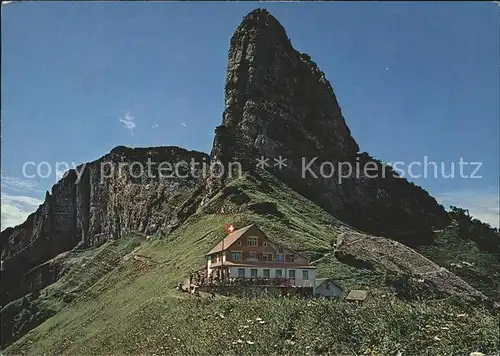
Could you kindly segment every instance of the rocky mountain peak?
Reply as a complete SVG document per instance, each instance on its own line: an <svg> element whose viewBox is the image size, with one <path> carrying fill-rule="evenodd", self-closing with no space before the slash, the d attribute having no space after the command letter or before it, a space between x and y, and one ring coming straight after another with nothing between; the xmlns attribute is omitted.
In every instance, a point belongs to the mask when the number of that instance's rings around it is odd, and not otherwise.
<svg viewBox="0 0 500 356"><path fill-rule="evenodd" d="M267 10L257 9L247 15L233 34L230 44L225 91L225 108L221 125L217 127L211 158L226 163L237 160L249 169L255 169L256 159L262 156L269 159L270 165L266 168L294 189L352 225L370 233L391 235L423 233L448 222L443 208L423 190L396 175L392 170L365 153L359 153L359 147L347 125L330 82L309 55L300 52L294 49L282 25ZM339 175L346 173L339 169L338 163L351 164L352 175L339 181ZM376 166L376 179L369 178L363 173L365 165ZM325 162L334 171L332 176L325 177L320 171ZM286 159L286 167L275 168L274 159L281 157ZM210 190L215 191L218 185L209 183ZM304 166L310 167L309 171L304 172Z"/></svg>
<svg viewBox="0 0 500 356"><path fill-rule="evenodd" d="M292 46L282 25L266 10L257 9L246 16L233 35L229 53L225 93L225 108L222 125L218 127L212 154L214 158L223 160L252 158L256 155L297 157L322 155L338 160L354 157L359 149L346 124L332 88L325 76L308 55L296 51Z"/></svg>
<svg viewBox="0 0 500 356"><path fill-rule="evenodd" d="M270 14L266 9L256 9L243 18L241 23L235 31L232 38L230 47L239 48L238 43L245 38L256 45L258 44L259 51L267 51L276 46L280 48L285 48L289 51L294 51L284 28L275 17Z"/></svg>
<svg viewBox="0 0 500 356"><path fill-rule="evenodd" d="M281 35L287 38L286 35L285 30L283 27L275 17L265 9L257 8L245 16L236 31L237 32L256 30L258 31L267 30L267 34L271 35L271 37L276 37L277 35Z"/></svg>

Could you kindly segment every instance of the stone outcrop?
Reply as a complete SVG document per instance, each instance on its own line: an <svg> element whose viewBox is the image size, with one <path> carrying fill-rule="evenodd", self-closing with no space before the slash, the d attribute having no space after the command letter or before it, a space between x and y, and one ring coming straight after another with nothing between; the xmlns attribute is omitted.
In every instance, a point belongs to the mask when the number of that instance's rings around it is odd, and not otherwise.
<svg viewBox="0 0 500 356"><path fill-rule="evenodd" d="M195 160L202 163L238 161L249 171L255 170L255 159L263 155L270 159L281 156L287 159L284 169L268 168L278 177L295 190L314 201L340 219L366 232L397 238L407 243L423 243L428 232L447 223L447 216L443 208L423 190L403 179L394 177L394 171L361 152L346 123L330 83L309 56L294 49L283 28L275 18L266 11L258 9L246 16L231 38L225 93L225 107L222 125L217 127L211 156L174 147L130 149L119 146L102 158L71 171L47 193L44 203L22 225L7 229L1 234L4 269L2 273L2 303L11 300L34 288L31 283L22 280L25 274L38 281L36 289L47 285L36 274L35 268L63 252L79 246L96 246L110 239L117 239L129 232L165 235L195 211L201 202L224 186L224 179L214 178L205 179L199 171L196 178L159 178L158 165L153 165L152 176L137 171L131 162L138 162L147 168L147 159L157 163ZM348 177L339 182L337 173L331 178L320 177L321 162L349 163L359 168L375 162L377 173L385 173L387 178L369 178L364 174ZM309 168L316 176L302 176L302 157L317 160ZM119 174L118 165L129 163L123 174Z"/></svg>
<svg viewBox="0 0 500 356"><path fill-rule="evenodd" d="M429 242L430 231L448 224L448 216L443 208L424 190L397 176L391 169L360 150L348 127L329 81L308 55L295 50L279 22L265 10L258 9L246 16L231 38L225 92L225 106L222 124L216 128L211 155L175 147L163 147L132 149L120 145L100 159L70 171L47 193L43 204L20 225L3 231L0 236L2 246L1 299L2 306L29 293L38 291L59 278L63 272L61 254L76 248L98 246L111 239L119 239L129 233L166 237L196 211L208 213L244 213L249 211L278 218L284 217L275 203L266 201L254 203L244 191L223 185L229 177L205 177L206 167L212 162L239 162L245 170L256 174L256 159L262 156L269 160L268 171L297 192L308 198L342 221L364 232L400 240L409 245ZM441 293L451 286L454 295L470 294L478 300L484 297L461 280L400 243L363 234L350 234L352 239L339 244L337 255L345 260L355 260L404 275L417 275L417 286L426 286ZM273 158L286 158L286 167L274 167ZM8 320L15 320L18 309L10 308ZM159 166L166 163L169 173L174 166L175 174L170 176ZM210 198L220 192L220 199L210 203ZM9 321L1 329L10 329Z"/></svg>
<svg viewBox="0 0 500 356"><path fill-rule="evenodd" d="M486 301L488 298L451 272L426 258L412 249L396 241L382 237L378 237L352 232L338 235L336 246L335 255L338 260L351 265L385 272L392 279L391 284L395 284L397 290L406 298L421 297L445 298L452 296L461 298L465 300L481 302Z"/></svg>
<svg viewBox="0 0 500 356"><path fill-rule="evenodd" d="M246 163L247 169L254 169L257 157L265 156L271 165L268 169L297 191L314 201L333 214L356 227L370 233L388 235L410 243L417 235L420 243L433 228L444 226L448 221L445 211L436 201L423 190L401 178L388 167L364 153L359 153L359 148L346 123L330 83L309 56L294 50L281 24L266 10L257 9L245 17L231 39L225 91L225 109L221 126L217 127L212 154L213 159L226 163L237 160ZM273 158L286 157L287 168L275 169ZM219 181L209 182L210 190L215 191L223 184ZM352 171L349 175L348 164Z"/></svg>
<svg viewBox="0 0 500 356"><path fill-rule="evenodd" d="M37 267L61 253L80 246L85 247L97 246L110 239L117 239L131 232L165 235L181 223L196 209L201 191L204 187L203 168L202 163L209 163L209 157L205 154L176 147L163 147L132 149L124 147L117 147L101 159L78 167L68 172L52 189L51 195L47 191L45 200L35 213L31 214L24 223L14 228L9 228L1 232L3 269L2 274L2 304L35 290L42 288L54 281L54 273L49 273ZM179 171L175 178L167 177L174 171L176 162ZM189 165L192 160L199 163L193 170ZM149 162L150 172L147 171Z"/></svg>

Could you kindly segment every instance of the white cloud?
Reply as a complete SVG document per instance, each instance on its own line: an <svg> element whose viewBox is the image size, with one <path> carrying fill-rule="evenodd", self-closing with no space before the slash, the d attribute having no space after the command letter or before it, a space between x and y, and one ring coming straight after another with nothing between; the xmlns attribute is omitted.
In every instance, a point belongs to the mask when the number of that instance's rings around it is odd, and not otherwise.
<svg viewBox="0 0 500 356"><path fill-rule="evenodd" d="M119 121L123 123L123 124L126 129L131 131L132 134L132 136L134 131L133 131L136 126L135 119L131 114L132 113L128 113L123 117L119 118Z"/></svg>
<svg viewBox="0 0 500 356"><path fill-rule="evenodd" d="M25 195L28 193L39 193L44 191L37 188L38 183L34 180L11 177L5 176L1 176L1 230L18 225L25 221L28 215L35 211L42 202L41 200ZM19 194L13 194L10 192L15 192Z"/></svg>
<svg viewBox="0 0 500 356"><path fill-rule="evenodd" d="M8 227L13 227L20 224L24 222L28 216L30 214L35 211L42 202L41 200L34 198L26 196L18 196L7 194L2 191L1 200L1 231Z"/></svg>
<svg viewBox="0 0 500 356"><path fill-rule="evenodd" d="M182 122L179 124L185 128L189 127L188 126L185 122Z"/></svg>
<svg viewBox="0 0 500 356"><path fill-rule="evenodd" d="M24 191L41 192L41 190L35 188L38 184L38 182L34 180L11 177L5 176L1 176L2 191L4 189L20 192Z"/></svg>
<svg viewBox="0 0 500 356"><path fill-rule="evenodd" d="M159 127L159 124L155 123L156 124L152 125L152 128L155 129Z"/></svg>
<svg viewBox="0 0 500 356"><path fill-rule="evenodd" d="M469 211L470 215L495 227L499 227L500 210L499 203L499 189L492 187L481 190L477 189L464 189L438 194L436 198L447 210L451 205L470 210Z"/></svg>

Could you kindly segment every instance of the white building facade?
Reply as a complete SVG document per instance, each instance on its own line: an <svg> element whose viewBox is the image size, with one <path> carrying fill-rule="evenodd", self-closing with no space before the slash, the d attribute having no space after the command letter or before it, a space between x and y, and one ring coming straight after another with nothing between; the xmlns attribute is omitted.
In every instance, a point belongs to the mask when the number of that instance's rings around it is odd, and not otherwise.
<svg viewBox="0 0 500 356"><path fill-rule="evenodd" d="M271 267L267 268L266 266L233 266L228 268L230 278L235 278L239 277L248 278L278 279L278 278L287 280L289 284L299 287L315 287L316 270L312 268L299 268Z"/></svg>
<svg viewBox="0 0 500 356"><path fill-rule="evenodd" d="M225 276L232 280L237 278L262 279L264 284L269 279L298 287L314 288L316 279L316 268L310 264L307 258L300 254L269 240L262 231L253 224L230 233L207 254L207 271L209 276L217 274L217 270L223 270Z"/></svg>

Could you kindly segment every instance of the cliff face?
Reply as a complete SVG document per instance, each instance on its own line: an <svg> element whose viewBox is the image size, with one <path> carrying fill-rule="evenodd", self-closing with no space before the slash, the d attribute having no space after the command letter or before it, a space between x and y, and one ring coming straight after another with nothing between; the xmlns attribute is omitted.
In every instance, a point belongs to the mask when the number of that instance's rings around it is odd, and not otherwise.
<svg viewBox="0 0 500 356"><path fill-rule="evenodd" d="M19 226L7 229L1 233L3 270L2 275L2 304L30 292L41 288L57 279L57 268L50 269L53 273L42 273L38 266L53 258L59 254L78 246L97 246L110 239L117 239L130 232L165 235L179 224L196 209L200 190L204 184L202 168L200 164L191 169L188 165L191 160L201 163L208 162L208 156L202 153L184 150L176 147L164 147L133 149L118 147L100 159L70 171L53 187L50 195L47 191L44 203ZM179 171L173 178L167 177L171 172L165 162L170 163L172 168L178 163ZM80 178L76 172L82 172Z"/></svg>
<svg viewBox="0 0 500 356"><path fill-rule="evenodd" d="M225 107L222 125L217 128L210 160L223 162L238 161L248 170L255 170L255 158L265 155L271 165L268 169L293 189L312 200L340 219L366 232L397 238L407 243L423 243L428 232L447 223L447 216L443 208L423 190L403 179L397 178L391 170L365 153L361 153L345 121L331 85L310 57L294 50L283 28L276 19L264 10L256 10L245 17L231 39L225 94ZM207 182L199 165L185 178L160 178L160 162L176 163L185 161L210 162L207 155L174 147L132 149L118 147L99 160L86 165L80 177L81 167L68 173L46 196L44 203L22 225L2 231L2 304L32 290L42 288L57 277L58 269L54 267L47 273L36 267L75 247L99 245L109 239L117 239L129 232L166 235L194 212L203 200L223 187L224 180L209 178ZM320 174L323 162L350 164L355 170L354 175L345 174L346 166L329 177ZM377 178L369 178L362 170L369 164L376 164ZM285 168L273 167L273 158L281 156L287 159ZM136 170L146 167L148 159L153 162L151 174ZM312 163L305 174L303 161ZM126 166L120 175L120 164ZM338 180L340 171L343 175L342 181Z"/></svg>
<svg viewBox="0 0 500 356"><path fill-rule="evenodd" d="M336 157L341 160L354 157L358 150L358 145L352 137L344 119L330 84L323 74L307 56L294 50L283 28L274 17L264 10L256 10L249 14L238 28L231 39L225 91L225 110L221 130L225 129L230 132L234 142L233 146L237 151L230 159L245 157L244 153L251 154L265 153L269 155L284 154L291 156L299 152L303 155L316 156L319 152L325 157ZM215 159L224 154L218 135L213 153ZM225 149L230 150L226 143Z"/></svg>
<svg viewBox="0 0 500 356"><path fill-rule="evenodd" d="M225 163L237 160L246 162L249 169L255 168L256 159L262 156L269 158L270 170L297 191L316 202L328 211L366 232L389 235L410 242L407 235L420 235L421 243L428 232L447 223L447 217L443 208L423 190L397 176L389 167L385 167L365 153L360 154L358 145L352 136L343 116L331 85L309 56L295 50L279 22L265 10L257 9L246 16L231 38L225 93L225 108L222 125L217 128L212 153L213 159ZM275 168L273 158L285 157L287 167Z"/></svg>
<svg viewBox="0 0 500 356"><path fill-rule="evenodd" d="M330 83L309 56L295 50L279 22L265 10L256 10L245 17L231 39L225 91L225 108L221 125L217 127L211 155L172 147L131 149L119 146L100 159L72 170L54 186L41 206L23 224L3 231L0 236L2 246L1 299L2 306L30 292L37 291L58 280L64 271L64 252L81 247L93 247L133 232L142 235L156 235L166 237L196 211L208 214L262 214L270 218L268 227L281 224L281 235L289 237L296 234L292 218L307 216L311 220L301 222L297 241L317 244L318 225L328 231L327 237L323 236L323 244L330 243L331 237L344 231L344 236L333 248L337 260L360 262L385 270L417 277L415 284L440 293L484 298L464 282L400 243L353 231L347 226L330 231L331 226L341 221L370 234L398 239L408 245L420 245L430 241L432 230L448 224L448 216L442 207L425 191L395 174L390 168L360 150L347 125ZM248 174L246 180L255 179L253 189L245 191L243 186L224 186L228 177L206 177L206 168L212 161L239 162L246 171L256 171L256 158L267 158L267 168L271 174ZM11 320L24 320L16 315L23 309L9 308L2 327L13 338ZM296 212L297 206L308 204L297 192L314 202L314 209ZM292 193L261 200L275 192L290 187ZM279 185L269 186L270 177L281 180ZM284 166L276 166L274 159L282 157ZM261 193L255 202L251 196L256 190ZM279 204L289 209L280 211ZM210 199L219 191L218 199ZM317 209L316 203L327 211ZM325 214L316 220L316 214Z"/></svg>

